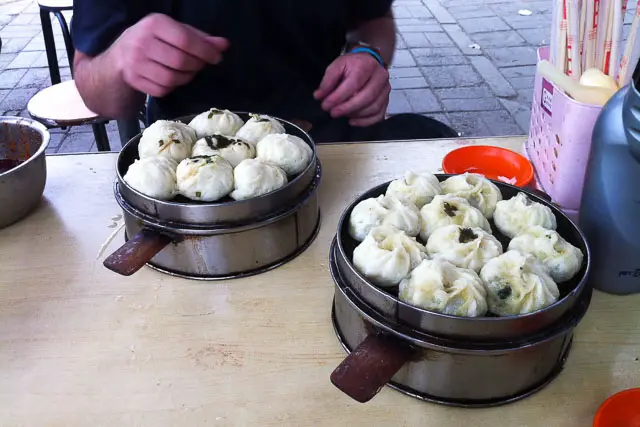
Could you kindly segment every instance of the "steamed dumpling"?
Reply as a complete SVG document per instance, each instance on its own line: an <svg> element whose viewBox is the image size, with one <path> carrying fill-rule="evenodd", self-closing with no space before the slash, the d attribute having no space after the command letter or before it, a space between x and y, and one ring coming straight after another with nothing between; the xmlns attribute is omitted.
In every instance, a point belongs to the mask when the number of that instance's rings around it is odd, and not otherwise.
<svg viewBox="0 0 640 427"><path fill-rule="evenodd" d="M260 196L282 188L287 184L287 177L285 172L277 166L265 163L258 159L248 159L241 162L234 170L234 191L229 195L235 200L244 200Z"/></svg>
<svg viewBox="0 0 640 427"><path fill-rule="evenodd" d="M413 205L403 203L395 197L381 195L381 196L364 200L357 204L352 211L349 220L349 235L358 241L363 241L369 233L372 228L382 225L388 225L405 232L409 236L414 237L418 235L420 229L419 210Z"/></svg>
<svg viewBox="0 0 640 427"><path fill-rule="evenodd" d="M556 302L559 298L559 291L556 284L546 271L543 265L532 256L523 254L517 251L509 251L504 254L488 262L481 271L480 276L487 287L489 311L500 316L511 316L531 313L549 306Z"/></svg>
<svg viewBox="0 0 640 427"><path fill-rule="evenodd" d="M237 133L236 136L247 141L255 146L261 140L265 137L272 134L284 134L286 131L283 125L277 120L271 117L264 115L251 115L251 117Z"/></svg>
<svg viewBox="0 0 640 427"><path fill-rule="evenodd" d="M177 162L169 158L161 156L156 156L137 160L129 167L127 172L123 178L126 183L134 189L143 194L152 198L163 200L167 200L171 199L177 194L176 177Z"/></svg>
<svg viewBox="0 0 640 427"><path fill-rule="evenodd" d="M306 169L310 162L313 155L313 150L305 141L298 137L286 134L271 134L259 141L257 145L257 157L264 161L280 167L290 176L297 175Z"/></svg>
<svg viewBox="0 0 640 427"><path fill-rule="evenodd" d="M480 228L469 228L456 225L451 225L439 228L432 233L427 243L427 251L430 256L446 260L458 267L471 269L478 271L491 259L495 258L503 253L503 249L501 244L494 236Z"/></svg>
<svg viewBox="0 0 640 427"><path fill-rule="evenodd" d="M452 194L467 199L471 205L479 209L486 218L491 219L497 204L502 199L502 195L498 187L488 179L479 174L465 173L466 174L457 175L450 177L441 184L443 194Z"/></svg>
<svg viewBox="0 0 640 427"><path fill-rule="evenodd" d="M402 281L399 286L399 299L409 304L426 310L454 316L471 317L477 317L484 316L487 311L486 290L478 274L473 270L459 268L444 260L424 260L417 268L410 272L409 276Z"/></svg>
<svg viewBox="0 0 640 427"><path fill-rule="evenodd" d="M143 159L148 157L161 156L167 157L179 162L190 156L196 137L195 132L188 126L179 122L163 120L158 120L143 131L138 147L139 157Z"/></svg>
<svg viewBox="0 0 640 427"><path fill-rule="evenodd" d="M449 225L459 225L463 227L477 228L481 228L490 234L492 230L488 221L478 209L470 205L466 199L450 195L435 196L433 200L422 208L420 212L421 222L420 236L426 242L436 229Z"/></svg>
<svg viewBox="0 0 640 427"><path fill-rule="evenodd" d="M561 283L569 280L575 276L581 268L584 256L581 250L568 242L563 238L554 230L549 230L539 226L535 226L528 229L514 238L509 245L509 250L515 250L525 254L531 254L542 263L556 283Z"/></svg>
<svg viewBox="0 0 640 427"><path fill-rule="evenodd" d="M193 147L192 157L219 155L227 160L234 168L246 159L255 158L256 154L255 149L251 144L236 137L230 137L222 135L216 135L212 136L207 136L197 141Z"/></svg>
<svg viewBox="0 0 640 427"><path fill-rule="evenodd" d="M527 195L521 192L511 199L502 201L497 204L494 216L494 223L501 233L510 238L512 238L521 233L534 226L540 226L547 229L555 230L557 226L556 218L551 209L548 207L539 203L531 201Z"/></svg>
<svg viewBox="0 0 640 427"><path fill-rule="evenodd" d="M228 110L223 110L213 108L196 116L188 125L196 132L198 140L206 136L211 136L218 134L234 136L244 124L243 120L236 114Z"/></svg>
<svg viewBox="0 0 640 427"><path fill-rule="evenodd" d="M403 232L389 226L380 226L372 229L366 238L353 252L353 262L356 269L374 284L383 287L392 287L397 285L415 268L427 257L425 248L413 238L409 237Z"/></svg>
<svg viewBox="0 0 640 427"><path fill-rule="evenodd" d="M215 155L213 156L208 156L189 158L182 161L178 166L176 170L178 190L181 195L193 200L207 202L214 202L228 195L232 190L234 186L233 175L233 169L230 163L220 156Z"/></svg>
<svg viewBox="0 0 640 427"><path fill-rule="evenodd" d="M441 191L439 180L435 175L425 172L419 173L408 171L403 179L392 181L387 190L386 195L394 196L404 202L413 204L419 209L433 200L434 196L439 195Z"/></svg>

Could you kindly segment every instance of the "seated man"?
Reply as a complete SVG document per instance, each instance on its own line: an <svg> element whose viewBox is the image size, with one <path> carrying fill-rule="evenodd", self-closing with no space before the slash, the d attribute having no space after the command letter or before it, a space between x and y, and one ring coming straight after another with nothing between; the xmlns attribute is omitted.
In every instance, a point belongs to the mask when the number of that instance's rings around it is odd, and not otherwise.
<svg viewBox="0 0 640 427"><path fill-rule="evenodd" d="M72 32L76 48L74 78L87 107L104 117L121 119L134 116L142 110L146 95L150 96L147 115L149 122L200 113L211 107L268 114L304 124L317 142L436 138L454 136L453 131L439 122L417 115L401 115L385 120L390 91L388 65L392 60L395 44L395 24L391 9L392 0L327 0L321 1L258 0L75 0Z"/></svg>

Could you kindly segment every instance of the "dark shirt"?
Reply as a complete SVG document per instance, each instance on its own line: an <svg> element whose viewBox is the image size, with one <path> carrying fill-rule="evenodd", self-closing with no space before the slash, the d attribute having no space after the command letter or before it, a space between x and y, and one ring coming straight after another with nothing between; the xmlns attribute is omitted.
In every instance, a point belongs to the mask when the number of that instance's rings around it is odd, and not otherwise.
<svg viewBox="0 0 640 427"><path fill-rule="evenodd" d="M211 107L266 113L289 119L302 119L313 123L327 119L318 102L313 99L313 91L319 86L327 66L339 56L345 44L346 34L360 23L383 16L388 12L393 0L172 0L75 0L72 33L76 48L88 56L95 56L105 51L123 31L150 13L163 13L212 35L228 38L231 44L221 64L207 67L189 84L179 88L166 97L156 100L155 118L174 118L203 111Z"/></svg>

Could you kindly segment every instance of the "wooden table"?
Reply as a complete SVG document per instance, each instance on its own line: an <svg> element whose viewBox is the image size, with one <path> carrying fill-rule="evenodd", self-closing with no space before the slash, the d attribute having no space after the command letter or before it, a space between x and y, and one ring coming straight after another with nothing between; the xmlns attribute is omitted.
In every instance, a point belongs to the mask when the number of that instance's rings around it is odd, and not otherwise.
<svg viewBox="0 0 640 427"><path fill-rule="evenodd" d="M49 156L49 176L43 204L31 217L0 232L0 426L283 426L504 426L589 426L597 407L614 392L640 385L640 296L617 297L596 293L590 311L578 329L572 353L564 373L545 390L519 403L495 409L466 410L423 403L386 388L366 406L353 402L329 382L329 375L345 356L333 332L330 320L333 284L328 271L328 248L342 210L359 193L414 168L437 171L444 153L464 144L494 144L518 150L523 138L481 140L337 145L319 147L324 173L321 189L322 229L315 243L295 261L266 274L242 280L206 283L175 278L146 269L127 279L106 271L96 253L117 225L121 213L112 195L116 154ZM122 233L110 246L111 251L123 242Z"/></svg>

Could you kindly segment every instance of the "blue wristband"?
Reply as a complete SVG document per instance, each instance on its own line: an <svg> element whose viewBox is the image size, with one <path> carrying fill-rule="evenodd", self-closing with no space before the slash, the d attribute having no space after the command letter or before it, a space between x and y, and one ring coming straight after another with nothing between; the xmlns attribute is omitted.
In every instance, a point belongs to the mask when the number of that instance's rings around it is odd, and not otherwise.
<svg viewBox="0 0 640 427"><path fill-rule="evenodd" d="M370 48L360 46L362 47L357 47L351 50L350 53L367 53L374 57L380 64L382 67L386 68L386 66L383 60L379 54L374 50Z"/></svg>

